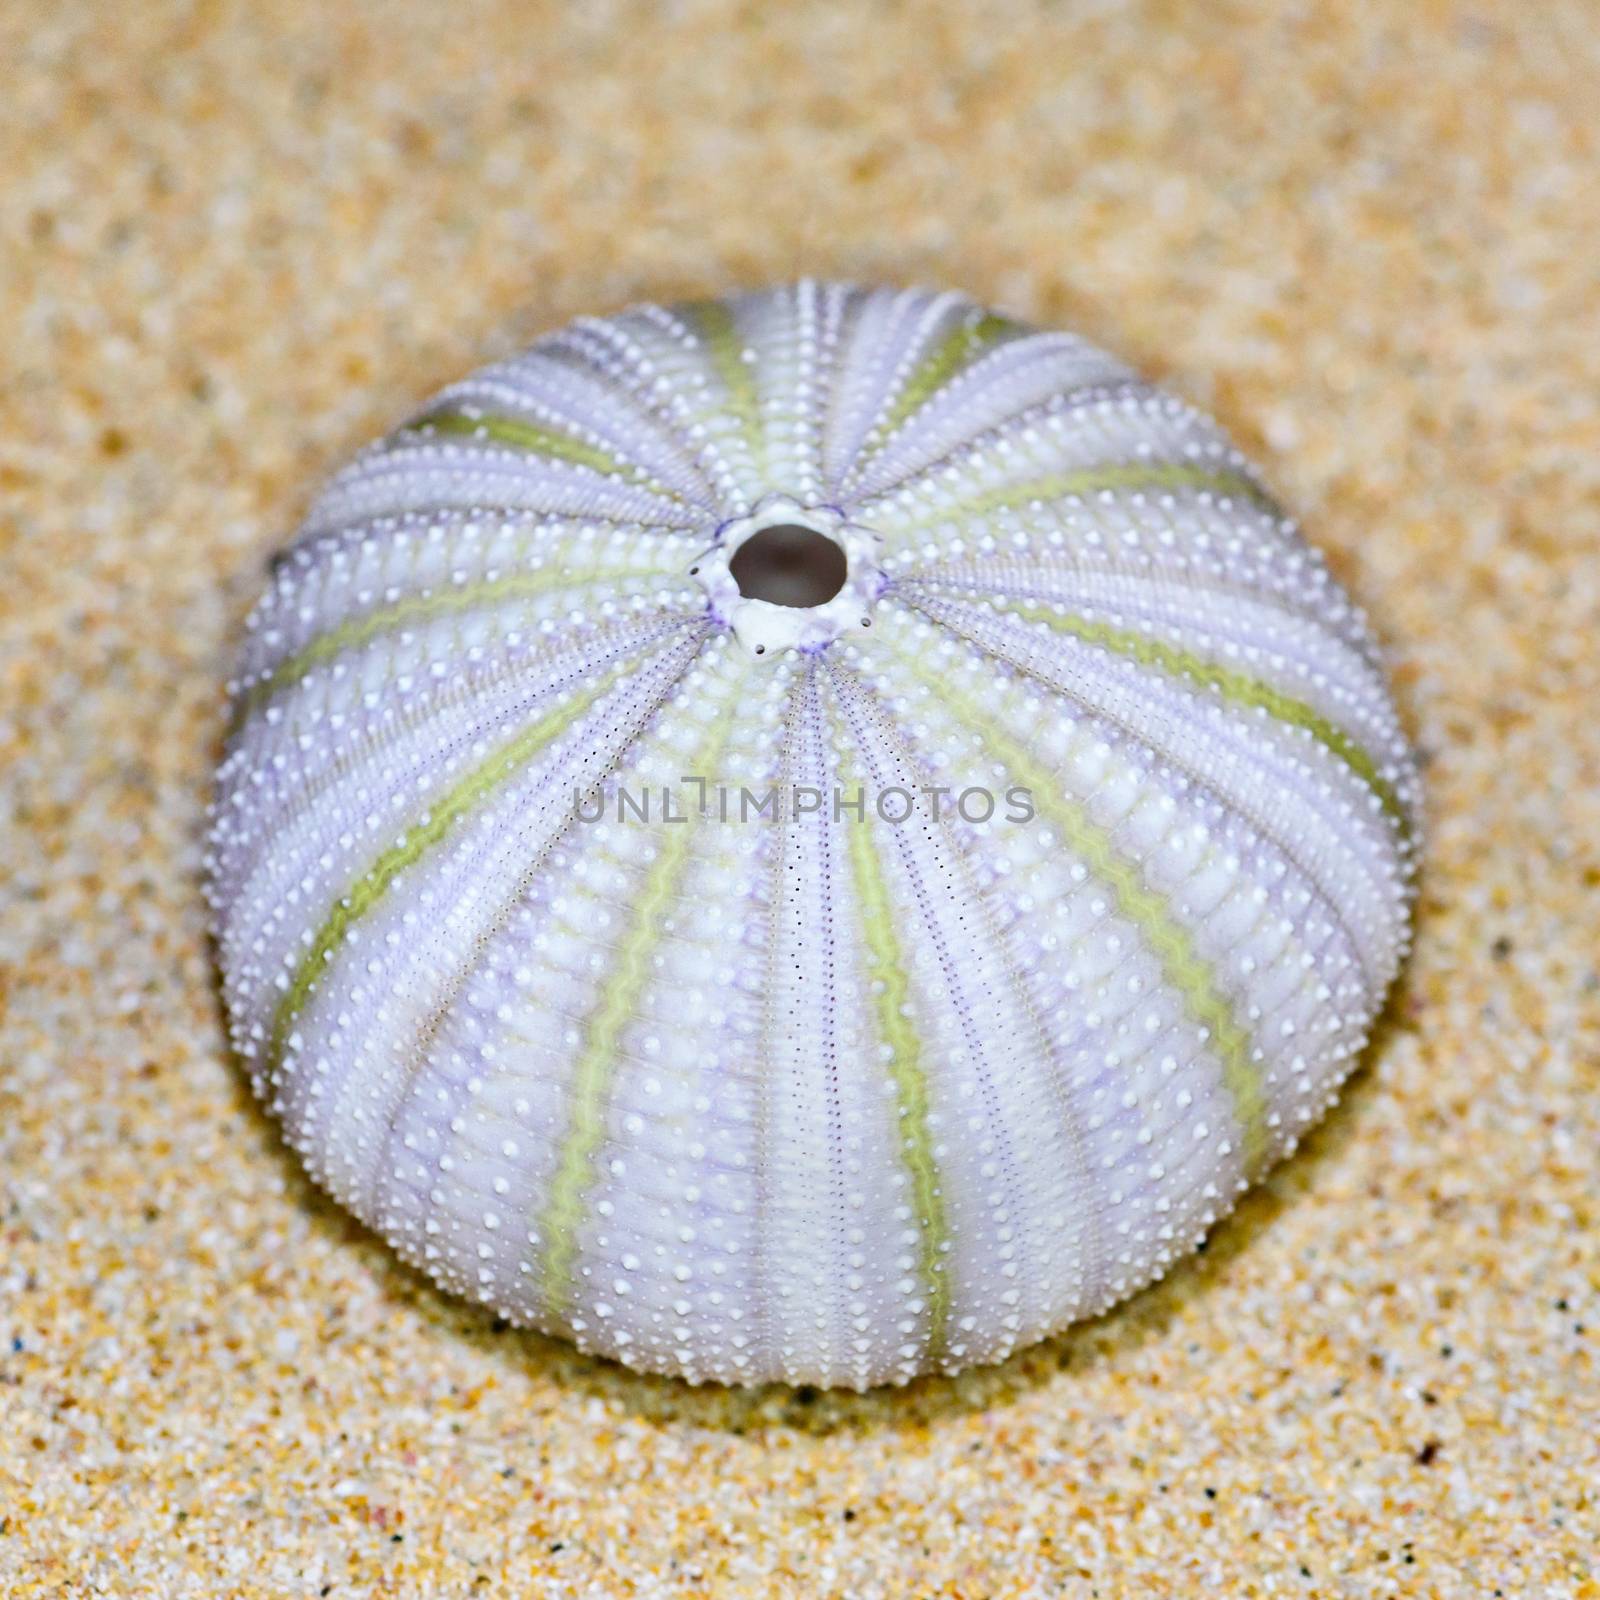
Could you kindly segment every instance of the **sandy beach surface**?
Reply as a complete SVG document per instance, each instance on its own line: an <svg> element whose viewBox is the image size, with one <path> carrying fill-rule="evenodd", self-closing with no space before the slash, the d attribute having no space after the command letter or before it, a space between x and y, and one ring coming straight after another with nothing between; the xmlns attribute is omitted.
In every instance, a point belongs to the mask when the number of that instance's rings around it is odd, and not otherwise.
<svg viewBox="0 0 1600 1600"><path fill-rule="evenodd" d="M908 1600L1117 1596L1600 1596L1600 29L1586 0L986 4L461 4L10 0L0 11L0 1443L0 1591L9 1596L731 1596ZM1428 774L1428 841L1417 950L1379 1035L1336 1112L1186 1267L1117 1312L987 1370L884 1394L733 1393L645 1379L446 1301L302 1179L226 1051L197 875L232 639L320 476L446 381L574 313L812 273L959 286L1018 315L1079 328L1221 416L1375 619Z"/></svg>

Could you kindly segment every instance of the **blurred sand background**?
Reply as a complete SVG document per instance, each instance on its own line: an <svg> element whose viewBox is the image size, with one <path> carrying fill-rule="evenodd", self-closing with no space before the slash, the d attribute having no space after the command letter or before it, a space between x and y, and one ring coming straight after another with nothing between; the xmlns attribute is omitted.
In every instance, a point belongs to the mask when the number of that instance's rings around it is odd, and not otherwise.
<svg viewBox="0 0 1600 1600"><path fill-rule="evenodd" d="M852 1596L1596 1596L1600 1564L1600 18L1587 0L831 4L209 3L9 0L0 13L0 1592L10 1595ZM1336 1114L1189 1265L1118 1313L986 1371L884 1395L732 1394L643 1379L446 1302L302 1181L225 1053L196 877L231 637L319 476L449 378L572 314L809 273L955 284L1022 316L1075 326L1221 415L1375 618L1429 773L1430 831L1418 950L1388 1021Z"/></svg>

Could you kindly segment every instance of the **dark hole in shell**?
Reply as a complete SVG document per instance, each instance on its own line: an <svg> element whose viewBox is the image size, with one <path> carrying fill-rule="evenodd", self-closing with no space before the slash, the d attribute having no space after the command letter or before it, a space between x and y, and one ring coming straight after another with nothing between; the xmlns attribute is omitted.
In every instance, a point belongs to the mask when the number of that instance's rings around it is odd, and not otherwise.
<svg viewBox="0 0 1600 1600"><path fill-rule="evenodd" d="M847 578L847 562L843 551L835 542L812 529L796 524L781 524L760 530L743 543L730 559L730 570L743 596L799 609L822 605L839 593Z"/></svg>

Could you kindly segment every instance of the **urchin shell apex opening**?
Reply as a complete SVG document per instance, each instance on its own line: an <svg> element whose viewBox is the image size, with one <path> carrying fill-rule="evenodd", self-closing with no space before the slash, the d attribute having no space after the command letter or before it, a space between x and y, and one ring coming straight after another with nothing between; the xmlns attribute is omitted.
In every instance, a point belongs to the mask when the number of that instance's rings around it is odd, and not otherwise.
<svg viewBox="0 0 1600 1600"><path fill-rule="evenodd" d="M638 1368L702 1380L868 1386L995 1360L1125 1296L1167 1270L1327 1108L1365 1039L1408 945L1420 786L1365 620L1216 425L1083 340L982 311L963 296L807 282L733 299L581 320L452 386L332 478L247 624L208 848L208 882L233 1041L314 1179L446 1288Z"/></svg>

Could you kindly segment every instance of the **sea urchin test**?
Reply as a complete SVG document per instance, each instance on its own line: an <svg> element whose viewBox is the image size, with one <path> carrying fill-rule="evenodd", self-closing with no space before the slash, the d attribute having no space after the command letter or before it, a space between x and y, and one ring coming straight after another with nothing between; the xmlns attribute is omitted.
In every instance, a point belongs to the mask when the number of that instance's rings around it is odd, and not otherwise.
<svg viewBox="0 0 1600 1600"><path fill-rule="evenodd" d="M638 1368L703 1380L869 1386L996 1360L1158 1277L1325 1111L1363 1042L1408 945L1418 781L1366 623L1218 427L1081 339L982 311L963 296L807 282L742 297L582 320L451 386L332 478L247 624L207 860L231 1034L259 1092L316 1180L444 1287Z"/></svg>

